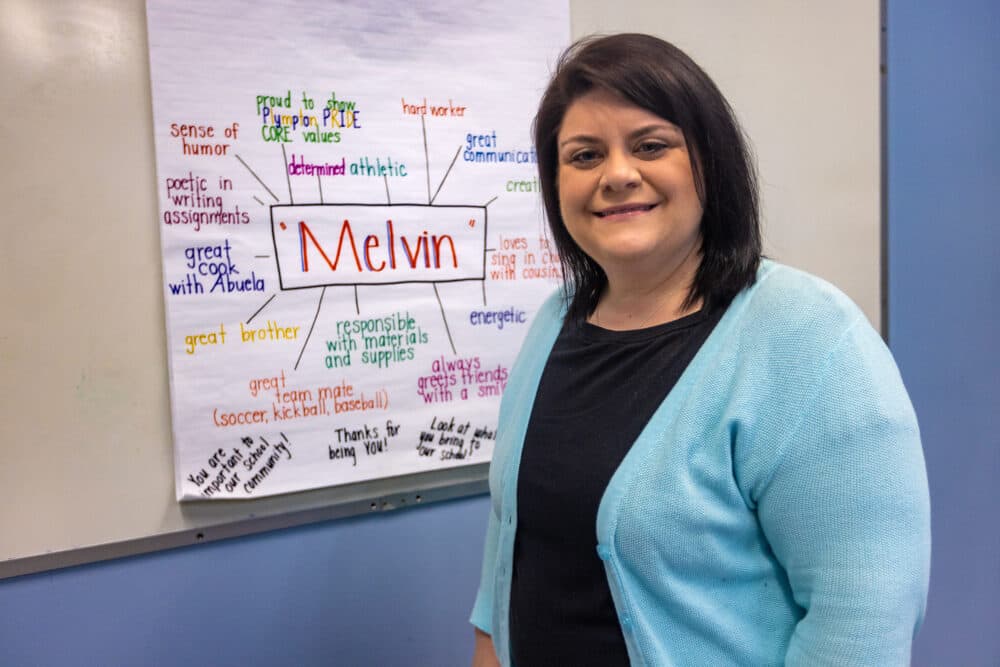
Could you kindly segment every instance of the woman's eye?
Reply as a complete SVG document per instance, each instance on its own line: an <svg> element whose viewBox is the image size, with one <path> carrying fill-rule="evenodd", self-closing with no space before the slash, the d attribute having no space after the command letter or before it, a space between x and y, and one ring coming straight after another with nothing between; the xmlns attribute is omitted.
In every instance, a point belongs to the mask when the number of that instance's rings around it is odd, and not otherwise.
<svg viewBox="0 0 1000 667"><path fill-rule="evenodd" d="M636 153L643 156L657 156L669 147L666 143L659 141L645 141L636 146Z"/></svg>
<svg viewBox="0 0 1000 667"><path fill-rule="evenodd" d="M570 156L570 162L577 165L584 166L596 163L599 159L599 154L593 150L581 150L574 153Z"/></svg>

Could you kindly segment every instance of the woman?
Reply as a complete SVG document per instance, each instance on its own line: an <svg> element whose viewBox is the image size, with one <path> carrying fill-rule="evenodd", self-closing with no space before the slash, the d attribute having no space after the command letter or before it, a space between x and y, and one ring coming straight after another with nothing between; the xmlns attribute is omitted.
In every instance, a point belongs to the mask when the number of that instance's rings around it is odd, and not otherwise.
<svg viewBox="0 0 1000 667"><path fill-rule="evenodd" d="M542 305L512 371L501 406L499 436L490 472L492 503L482 580L472 617L477 632L474 664L559 665L904 665L924 610L929 564L929 511L926 478L915 417L890 354L858 308L832 286L810 276L761 258L756 181L750 157L733 112L708 76L680 50L652 36L625 34L583 40L566 51L542 99L534 128L543 199L566 278L565 290Z"/></svg>

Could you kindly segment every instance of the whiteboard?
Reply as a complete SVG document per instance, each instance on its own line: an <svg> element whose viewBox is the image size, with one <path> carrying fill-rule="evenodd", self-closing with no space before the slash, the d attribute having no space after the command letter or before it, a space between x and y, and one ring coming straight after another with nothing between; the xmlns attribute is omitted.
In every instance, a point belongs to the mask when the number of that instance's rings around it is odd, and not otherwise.
<svg viewBox="0 0 1000 667"><path fill-rule="evenodd" d="M9 168L2 182L5 240L0 245L0 299L5 317L0 332L0 391L4 397L0 439L4 443L0 482L9 500L0 506L0 577L364 512L380 511L485 491L486 464L247 501L178 504L174 494L164 309L156 219L157 197L145 15L142 0L39 3L9 0L0 5L0 66L5 84L0 102L0 131ZM575 0L571 4L572 32L643 30L663 36L688 51L712 75L738 112L757 152L761 172L768 253L780 261L806 268L838 285L854 299L877 326L881 324L881 190L879 64L879 11L876 3L849 2L830 5L773 0L747 5L734 2L620 2L613 5Z"/></svg>

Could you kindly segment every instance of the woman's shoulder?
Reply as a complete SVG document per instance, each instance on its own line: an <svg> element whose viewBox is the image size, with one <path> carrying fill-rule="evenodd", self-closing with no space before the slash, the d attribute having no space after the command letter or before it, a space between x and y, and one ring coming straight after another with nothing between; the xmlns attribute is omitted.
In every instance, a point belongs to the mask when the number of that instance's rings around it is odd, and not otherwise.
<svg viewBox="0 0 1000 667"><path fill-rule="evenodd" d="M737 297L731 306L736 308L743 326L759 333L792 338L802 343L812 340L818 344L829 343L831 338L840 338L847 330L859 326L871 327L864 313L847 295L830 283L805 271L770 260L763 260L757 274L756 282Z"/></svg>
<svg viewBox="0 0 1000 667"><path fill-rule="evenodd" d="M790 315L809 315L822 313L829 318L841 320L853 320L864 315L858 306L841 290L826 280L802 270L765 258L758 269L756 284L750 288L753 295L753 305L757 308L782 309ZM787 308L794 305L793 309Z"/></svg>
<svg viewBox="0 0 1000 667"><path fill-rule="evenodd" d="M888 350L862 310L841 291L828 282L804 271L764 259L759 269L756 282L735 297L717 328L719 333L714 342L718 351L727 350L743 365L760 365L767 369L795 367L801 369L826 367L840 357L848 364L865 354L888 355Z"/></svg>

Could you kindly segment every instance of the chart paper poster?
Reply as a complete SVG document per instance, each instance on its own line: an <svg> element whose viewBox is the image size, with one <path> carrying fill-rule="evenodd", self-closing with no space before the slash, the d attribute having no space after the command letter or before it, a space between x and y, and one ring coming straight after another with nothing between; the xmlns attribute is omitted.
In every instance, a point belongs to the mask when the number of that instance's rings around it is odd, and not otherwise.
<svg viewBox="0 0 1000 667"><path fill-rule="evenodd" d="M526 329L539 305L562 278L557 257L545 234L529 125L556 57L570 39L566 0L496 2L294 2L246 3L147 1L163 273L174 437L176 491L178 500L246 499L489 461L496 436L499 400Z"/></svg>

